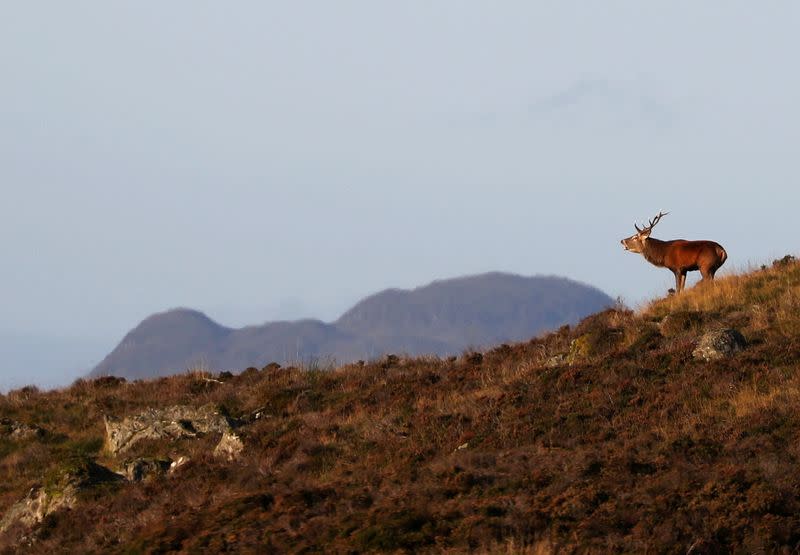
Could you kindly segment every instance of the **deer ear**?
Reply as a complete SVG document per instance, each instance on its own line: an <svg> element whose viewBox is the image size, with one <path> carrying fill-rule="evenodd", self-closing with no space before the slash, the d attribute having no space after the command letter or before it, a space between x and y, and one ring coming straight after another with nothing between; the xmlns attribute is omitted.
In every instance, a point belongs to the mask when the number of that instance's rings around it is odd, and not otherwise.
<svg viewBox="0 0 800 555"><path fill-rule="evenodd" d="M641 233L640 236L645 239L649 238L652 231L652 229L648 229Z"/></svg>

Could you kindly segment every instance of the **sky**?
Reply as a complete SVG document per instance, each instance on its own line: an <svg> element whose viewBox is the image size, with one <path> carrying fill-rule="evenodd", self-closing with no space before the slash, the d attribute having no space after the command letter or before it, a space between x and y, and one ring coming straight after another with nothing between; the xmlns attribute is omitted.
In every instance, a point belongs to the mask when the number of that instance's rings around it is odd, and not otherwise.
<svg viewBox="0 0 800 555"><path fill-rule="evenodd" d="M722 273L798 252L798 172L800 140L799 4L792 2L528 2L442 1L234 2L189 1L120 3L72 1L4 5L0 26L0 354L0 390L24 383L65 384L98 363L130 329L149 314L178 306L196 308L230 327L309 315L331 321L358 299L387 287L415 287L437 279L488 271L561 275L591 284L635 306L671 287L672 275L621 249L619 240L662 209L670 211L653 233L654 238L717 239L730 254Z"/></svg>

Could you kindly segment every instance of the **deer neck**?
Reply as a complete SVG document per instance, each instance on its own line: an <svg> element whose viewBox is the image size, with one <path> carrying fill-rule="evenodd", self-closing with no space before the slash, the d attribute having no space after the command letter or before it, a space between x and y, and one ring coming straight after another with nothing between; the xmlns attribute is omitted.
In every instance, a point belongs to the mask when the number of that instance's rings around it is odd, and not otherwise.
<svg viewBox="0 0 800 555"><path fill-rule="evenodd" d="M654 265L662 267L664 266L665 260L664 262L666 251L666 242L655 239L649 237L644 243L644 247L642 251L642 254L647 261Z"/></svg>

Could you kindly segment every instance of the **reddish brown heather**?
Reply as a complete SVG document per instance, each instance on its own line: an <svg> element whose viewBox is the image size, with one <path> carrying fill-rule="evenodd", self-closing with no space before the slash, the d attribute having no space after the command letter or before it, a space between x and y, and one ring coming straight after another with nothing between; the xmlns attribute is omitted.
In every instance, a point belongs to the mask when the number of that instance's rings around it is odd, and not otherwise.
<svg viewBox="0 0 800 555"><path fill-rule="evenodd" d="M103 451L103 415L127 416L152 406L217 404L236 418L259 412L268 415L239 430L246 447L240 461L224 462L210 455L218 438L137 444L134 455L189 456L192 461L173 475L148 482L105 486L83 492L76 508L46 517L29 547L12 547L12 537L0 538L5 551L119 553L160 552L477 552L512 553L589 552L788 552L800 546L800 371L800 266L789 260L781 266L725 278L652 305L638 313L620 309L601 313L544 337L450 360L398 358L333 369L251 369L217 383L200 373L135 383L110 380L80 381L66 389L45 393L29 387L0 397L0 416L45 427L47 435L16 441L0 437L0 510L4 510L70 461L88 457L116 469L120 463ZM724 325L740 329L750 346L730 359L707 363L692 359L693 344L702 331Z"/></svg>

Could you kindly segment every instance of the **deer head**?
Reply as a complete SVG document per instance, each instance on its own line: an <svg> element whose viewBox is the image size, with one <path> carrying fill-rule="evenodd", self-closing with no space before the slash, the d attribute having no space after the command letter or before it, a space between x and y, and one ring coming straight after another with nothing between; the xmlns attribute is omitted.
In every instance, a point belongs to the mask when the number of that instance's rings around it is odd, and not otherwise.
<svg viewBox="0 0 800 555"><path fill-rule="evenodd" d="M636 253L642 253L644 250L645 244L651 233L653 228L658 224L662 217L668 214L660 211L657 216L649 221L649 225L640 229L638 225L634 224L637 233L627 238L620 240L625 250Z"/></svg>

